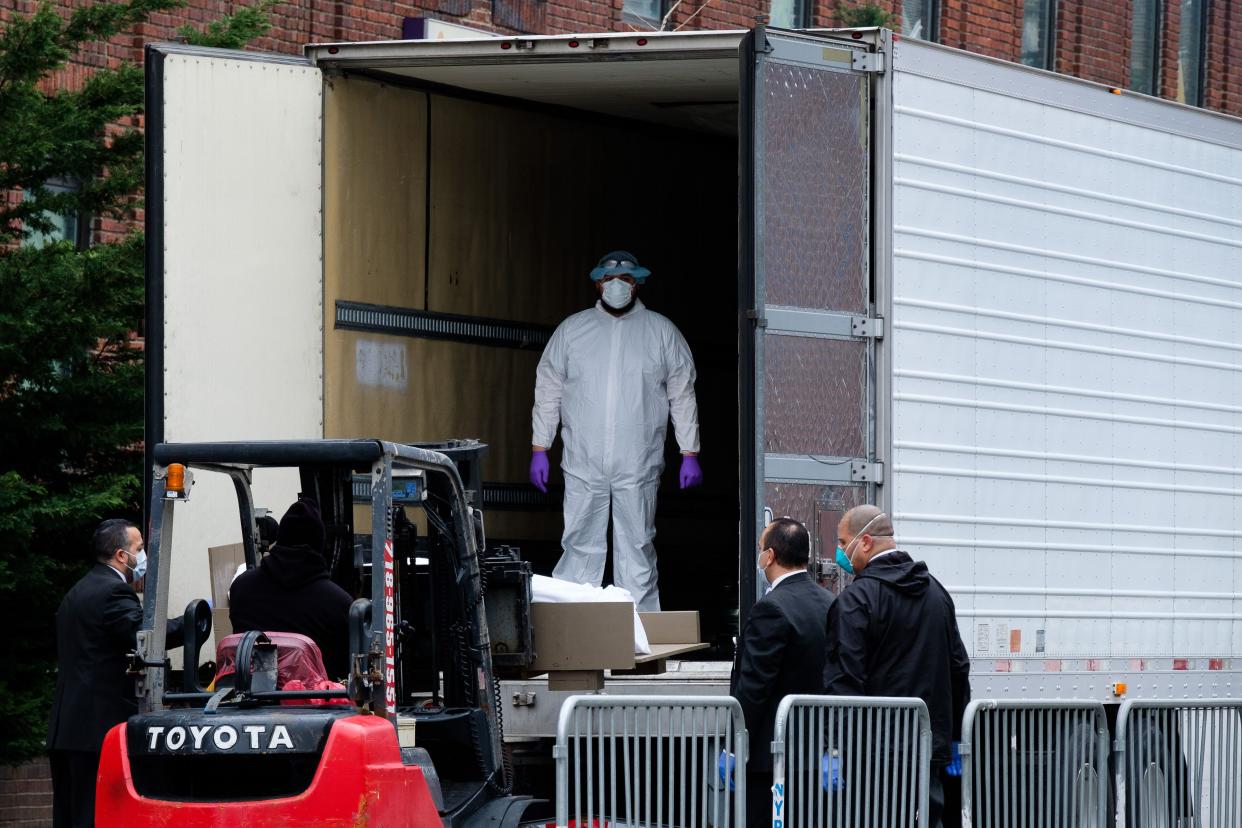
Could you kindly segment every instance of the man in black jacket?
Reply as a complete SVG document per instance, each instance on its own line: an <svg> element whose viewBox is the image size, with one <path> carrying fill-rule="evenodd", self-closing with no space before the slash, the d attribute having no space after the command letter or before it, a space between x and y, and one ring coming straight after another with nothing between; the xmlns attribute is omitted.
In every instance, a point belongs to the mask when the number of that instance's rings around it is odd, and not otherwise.
<svg viewBox="0 0 1242 828"><path fill-rule="evenodd" d="M142 608L132 585L144 550L141 532L127 520L113 519L102 522L94 533L92 544L95 564L66 594L56 614L58 658L57 680L47 739L53 782L53 822L54 826L93 826L96 778L104 736L112 727L138 712L133 678L127 675L127 656L136 648L136 635L142 620ZM167 623L166 647L181 646L181 619Z"/></svg>
<svg viewBox="0 0 1242 828"><path fill-rule="evenodd" d="M319 647L330 678L341 679L348 675L348 614L352 599L348 593L330 579L323 553L326 533L317 505L304 497L292 505L281 519L276 542L257 567L237 576L230 588L230 619L235 634L252 630L299 633L312 639Z"/></svg>
<svg viewBox="0 0 1242 828"><path fill-rule="evenodd" d="M897 549L891 519L875 506L865 505L849 510L838 524L838 542L857 577L839 596L829 612L827 661L823 675L828 695L919 697L925 702L930 716L933 737L932 776L929 792L929 828L940 828L944 802L943 773L951 758L951 745L960 739L961 719L970 698L969 661L958 630L953 601L938 581L929 574L926 564Z"/></svg>
<svg viewBox="0 0 1242 828"><path fill-rule="evenodd" d="M742 707L750 748L747 770L747 826L758 826L771 823L771 791L772 759L770 749L777 706L787 694L821 693L824 666L826 621L833 596L814 582L807 572L811 539L805 527L795 519L783 518L771 522L762 535L757 566L772 589L753 606L739 641L729 690Z"/></svg>

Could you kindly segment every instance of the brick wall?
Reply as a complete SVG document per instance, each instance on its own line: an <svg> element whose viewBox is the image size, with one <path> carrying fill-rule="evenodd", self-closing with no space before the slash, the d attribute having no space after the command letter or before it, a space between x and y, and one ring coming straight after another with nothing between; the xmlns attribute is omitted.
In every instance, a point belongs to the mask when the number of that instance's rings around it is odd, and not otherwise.
<svg viewBox="0 0 1242 828"><path fill-rule="evenodd" d="M51 798L52 787L50 769L46 758L16 767L0 767L0 825L17 827L50 826L52 817Z"/></svg>
<svg viewBox="0 0 1242 828"><path fill-rule="evenodd" d="M1208 38L1206 62L1207 76L1205 87L1205 104L1207 108L1237 114L1242 113L1242 4L1235 1L1224 0L1210 4L1209 11Z"/></svg>
<svg viewBox="0 0 1242 828"><path fill-rule="evenodd" d="M1022 0L941 0L940 42L953 47L1001 59L1015 61L1019 59L1021 51Z"/></svg>
<svg viewBox="0 0 1242 828"><path fill-rule="evenodd" d="M1129 75L1132 17L1132 5L1111 0L1062 0L1057 7L1055 50L1055 71L1116 87L1127 88Z"/></svg>
<svg viewBox="0 0 1242 828"><path fill-rule="evenodd" d="M1180 0L1165 0L1162 10L1163 17L1162 30L1165 36L1161 42L1158 82L1160 96L1176 100L1179 80L1178 52L1181 18L1181 7Z"/></svg>
<svg viewBox="0 0 1242 828"><path fill-rule="evenodd" d="M502 33L566 33L642 29L623 20L623 0L421 0L385 3L308 0L291 0L274 8L272 31L253 45L253 49L297 54L305 43L338 40L379 40L400 38L404 16L432 16ZM1128 84L1131 5L1123 0L1056 0L1055 64L1057 71L1122 88ZM947 45L1002 59L1020 59L1023 0L940 0L939 40ZM1214 0L1210 5L1207 51L1206 107L1242 116L1242 0ZM188 5L174 14L159 14L134 31L89 49L54 82L73 88L94 68L140 58L143 42L173 39L177 28L188 22L202 26L237 6L228 0L188 0ZM682 0L670 16L668 29L711 29L750 27L769 7L769 0ZM1176 97L1178 82L1177 43L1180 21L1180 0L1164 0L1160 92L1166 97ZM838 24L835 9L841 0L811 0L811 25L821 28ZM0 25L16 11L31 13L36 0L0 0ZM872 0L894 14L894 28L900 28L901 0ZM61 9L73 5L72 0L56 0Z"/></svg>

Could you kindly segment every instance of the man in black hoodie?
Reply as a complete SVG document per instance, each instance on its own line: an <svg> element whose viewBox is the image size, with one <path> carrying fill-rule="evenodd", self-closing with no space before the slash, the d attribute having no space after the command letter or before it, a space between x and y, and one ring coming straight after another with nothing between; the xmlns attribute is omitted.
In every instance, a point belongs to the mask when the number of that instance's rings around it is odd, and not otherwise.
<svg viewBox="0 0 1242 828"><path fill-rule="evenodd" d="M300 633L312 639L319 647L330 678L341 679L348 675L348 614L352 600L349 594L330 579L323 553L326 533L317 505L307 497L292 505L281 519L276 541L258 566L239 575L230 586L230 620L236 633L252 630Z"/></svg>
<svg viewBox="0 0 1242 828"><path fill-rule="evenodd" d="M828 695L921 697L930 714L933 742L931 785L929 789L929 827L940 828L944 801L943 774L952 757L952 745L960 739L962 716L970 699L969 660L960 637L952 599L938 581L929 574L926 564L897 549L891 519L875 506L865 505L849 510L838 523L838 545L852 565L856 578L838 597L829 610L827 655L824 676Z"/></svg>

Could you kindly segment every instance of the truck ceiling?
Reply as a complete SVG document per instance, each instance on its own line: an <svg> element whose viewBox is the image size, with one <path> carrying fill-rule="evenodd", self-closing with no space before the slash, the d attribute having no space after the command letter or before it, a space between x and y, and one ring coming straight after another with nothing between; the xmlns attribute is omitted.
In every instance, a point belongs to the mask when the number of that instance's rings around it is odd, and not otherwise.
<svg viewBox="0 0 1242 828"><path fill-rule="evenodd" d="M453 88L484 96L511 99L682 128L736 134L740 47L745 31L722 32L642 33L491 38L467 41L414 41L320 44L306 46L306 56L321 69L353 72L415 86Z"/></svg>

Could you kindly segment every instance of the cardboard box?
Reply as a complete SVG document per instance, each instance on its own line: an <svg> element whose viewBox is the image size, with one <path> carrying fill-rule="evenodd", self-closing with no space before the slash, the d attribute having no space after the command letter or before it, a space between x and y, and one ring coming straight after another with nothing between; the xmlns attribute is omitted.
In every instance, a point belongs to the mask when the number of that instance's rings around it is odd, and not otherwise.
<svg viewBox="0 0 1242 828"><path fill-rule="evenodd" d="M666 612L639 612L650 645L697 644L700 640L699 615L698 611L670 611Z"/></svg>
<svg viewBox="0 0 1242 828"><path fill-rule="evenodd" d="M208 548L212 600L216 610L228 608L228 590L238 566L245 562L244 546L240 543Z"/></svg>
<svg viewBox="0 0 1242 828"><path fill-rule="evenodd" d="M531 605L532 627L535 653L535 659L531 669L536 672L553 671L577 671L633 668L635 661L634 647L633 604L628 602L607 602L603 603L536 603Z"/></svg>
<svg viewBox="0 0 1242 828"><path fill-rule="evenodd" d="M217 644L224 638L233 633L231 624L228 607L222 608L218 607L212 610L212 629L214 640Z"/></svg>

